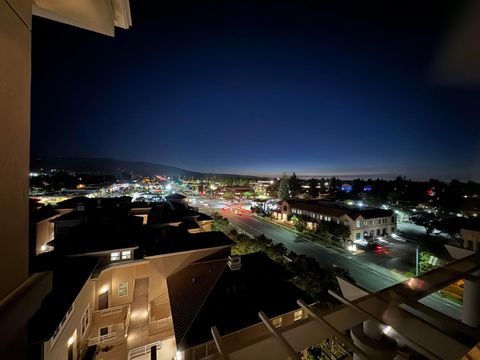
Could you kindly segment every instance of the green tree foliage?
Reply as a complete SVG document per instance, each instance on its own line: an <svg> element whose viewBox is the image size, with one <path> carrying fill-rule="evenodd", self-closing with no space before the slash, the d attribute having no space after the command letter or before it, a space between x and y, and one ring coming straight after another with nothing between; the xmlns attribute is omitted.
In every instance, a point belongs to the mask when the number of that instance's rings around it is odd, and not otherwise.
<svg viewBox="0 0 480 360"><path fill-rule="evenodd" d="M255 194L256 193L252 192L246 191L248 192L245 192L242 194L243 198L248 199L253 198Z"/></svg>
<svg viewBox="0 0 480 360"><path fill-rule="evenodd" d="M226 233L229 229L229 224L228 219L224 218L219 214L217 213L213 213L212 216L213 220L212 227L212 231L218 231Z"/></svg>
<svg viewBox="0 0 480 360"><path fill-rule="evenodd" d="M282 200L284 200L290 198L290 189L289 180L286 175L285 173L280 181L278 192L278 197Z"/></svg>
<svg viewBox="0 0 480 360"><path fill-rule="evenodd" d="M301 217L294 222L295 229L298 231L302 233L307 229L307 222L305 218Z"/></svg>
<svg viewBox="0 0 480 360"><path fill-rule="evenodd" d="M234 195L232 192L228 191L227 191L223 194L223 198L226 199L233 199Z"/></svg>
<svg viewBox="0 0 480 360"><path fill-rule="evenodd" d="M236 244L232 249L232 253L242 255L257 252L263 252L270 258L277 263L285 267L294 276L291 280L295 285L311 296L314 300L318 301L318 308L323 309L334 306L331 296L328 293L328 289L339 291L335 276L341 269L341 275L347 278L351 279L347 270L342 269L322 268L315 259L304 255L299 255L287 249L283 244L275 243L264 235L252 237L227 227L225 232ZM220 215L214 215L214 229L225 229L225 220Z"/></svg>
<svg viewBox="0 0 480 360"><path fill-rule="evenodd" d="M411 217L411 221L412 220L414 224L425 227L426 235L428 236L434 231L437 225L437 222L436 217L430 214L422 214L420 215L416 215Z"/></svg>
<svg viewBox="0 0 480 360"><path fill-rule="evenodd" d="M308 180L308 194L310 197L310 198L314 199L318 198L319 194L319 189L317 188L318 184L318 183L317 179L312 178Z"/></svg>
<svg viewBox="0 0 480 360"><path fill-rule="evenodd" d="M316 227L315 232L325 243L330 244L334 241L340 242L343 245L349 239L350 235L350 229L348 226L331 221L318 221Z"/></svg>
<svg viewBox="0 0 480 360"><path fill-rule="evenodd" d="M301 194L302 189L299 180L294 172L290 178L289 181L289 188L291 197L294 198Z"/></svg>
<svg viewBox="0 0 480 360"><path fill-rule="evenodd" d="M435 261L436 258L431 253L426 251L422 251L419 255L419 268L420 274L430 271L436 268Z"/></svg>

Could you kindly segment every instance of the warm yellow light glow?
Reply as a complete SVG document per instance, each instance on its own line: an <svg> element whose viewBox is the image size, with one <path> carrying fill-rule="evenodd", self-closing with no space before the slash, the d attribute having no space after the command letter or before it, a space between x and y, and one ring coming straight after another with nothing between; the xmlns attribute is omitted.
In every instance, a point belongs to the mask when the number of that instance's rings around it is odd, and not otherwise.
<svg viewBox="0 0 480 360"><path fill-rule="evenodd" d="M102 294L108 291L109 288L108 285L104 285L100 290L99 293Z"/></svg>
<svg viewBox="0 0 480 360"><path fill-rule="evenodd" d="M73 336L69 338L68 341L68 346L71 346L74 342L74 337Z"/></svg>

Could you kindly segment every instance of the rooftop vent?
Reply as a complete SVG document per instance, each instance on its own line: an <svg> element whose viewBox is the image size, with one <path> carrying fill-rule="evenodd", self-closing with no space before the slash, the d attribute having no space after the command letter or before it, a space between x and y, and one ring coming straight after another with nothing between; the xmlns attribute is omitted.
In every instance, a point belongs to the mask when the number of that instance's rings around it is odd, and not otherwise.
<svg viewBox="0 0 480 360"><path fill-rule="evenodd" d="M228 259L228 265L231 271L235 271L240 270L242 265L241 262L241 256L239 255L230 255Z"/></svg>

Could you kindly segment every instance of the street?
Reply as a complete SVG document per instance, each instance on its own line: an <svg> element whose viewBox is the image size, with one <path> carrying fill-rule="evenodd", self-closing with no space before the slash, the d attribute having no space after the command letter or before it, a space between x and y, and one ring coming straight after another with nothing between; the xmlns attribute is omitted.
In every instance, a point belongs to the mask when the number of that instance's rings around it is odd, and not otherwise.
<svg viewBox="0 0 480 360"><path fill-rule="evenodd" d="M217 212L229 220L231 224L239 230L253 236L263 234L277 243L281 243L295 253L311 256L317 260L321 266L337 266L347 269L354 280L362 287L373 292L383 289L406 279L404 276L383 266L396 266L397 269L403 267L404 257L399 258L389 255L367 252L356 255L350 255L339 249L329 248L312 242L306 237L291 229L253 215L246 211L235 211L231 210L232 203L216 200L203 200L206 206L200 207L200 211L210 214ZM421 302L454 318L461 318L461 306L445 299L438 294L433 294L425 298ZM414 261L415 248L400 242L394 246L401 248L397 252L406 254ZM240 208L240 204L235 204L236 208ZM377 259L385 259L383 262Z"/></svg>

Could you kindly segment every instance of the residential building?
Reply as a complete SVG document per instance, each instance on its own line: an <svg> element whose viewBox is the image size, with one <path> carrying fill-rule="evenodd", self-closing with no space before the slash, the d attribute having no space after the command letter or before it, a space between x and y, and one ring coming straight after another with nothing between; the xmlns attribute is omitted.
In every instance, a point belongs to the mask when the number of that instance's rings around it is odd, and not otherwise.
<svg viewBox="0 0 480 360"><path fill-rule="evenodd" d="M461 237L464 243L463 245L465 249L469 249L475 251L473 252L478 252L479 248L480 238L480 220L473 220L471 221L467 221L463 223L460 232Z"/></svg>
<svg viewBox="0 0 480 360"><path fill-rule="evenodd" d="M68 205L78 207L52 220L55 227L55 238L46 244L53 250L35 256L33 268L37 271L49 271L53 273L53 288L30 323L30 354L47 359L80 359L88 352L93 353L97 359L126 359L150 352L153 346L159 359L199 359L208 354L215 354L217 349L210 335L211 326L216 325L225 333L243 332L247 335L255 330L243 330L257 324L256 314L261 309L285 325L294 321L294 312L300 310L295 299L308 297L288 281L290 275L264 255L254 254L242 258L230 256L231 240L222 233L209 232L212 219L181 203L154 203L148 212L146 225L141 217L131 213L131 208L140 209L134 202L127 206L125 200L79 199L58 205L62 208ZM192 232L192 224L198 225Z"/></svg>
<svg viewBox="0 0 480 360"><path fill-rule="evenodd" d="M329 201L313 200L302 200L292 199L279 202L277 208L273 213L276 219L284 221L288 221L292 215L300 216L304 216L308 219L308 226L312 229L317 221L331 221L350 227L350 240L355 241L367 239L372 239L379 236L389 235L395 232L396 228L396 219L393 211L368 207L356 207Z"/></svg>

